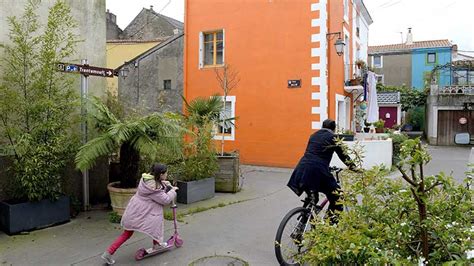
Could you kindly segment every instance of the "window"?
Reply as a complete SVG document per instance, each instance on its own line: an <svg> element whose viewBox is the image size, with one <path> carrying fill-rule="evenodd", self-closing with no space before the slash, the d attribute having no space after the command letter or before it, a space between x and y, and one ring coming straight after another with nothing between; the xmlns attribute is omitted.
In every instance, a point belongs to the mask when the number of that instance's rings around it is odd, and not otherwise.
<svg viewBox="0 0 474 266"><path fill-rule="evenodd" d="M383 85L384 83L384 76L383 74L379 75L376 74L376 79L378 84L379 83Z"/></svg>
<svg viewBox="0 0 474 266"><path fill-rule="evenodd" d="M171 80L163 80L163 89L166 90L171 90Z"/></svg>
<svg viewBox="0 0 474 266"><path fill-rule="evenodd" d="M345 35L344 40L344 41L346 45L344 45L344 67L345 65L344 72L344 81L346 81L350 79L350 55L349 48L350 40L348 35Z"/></svg>
<svg viewBox="0 0 474 266"><path fill-rule="evenodd" d="M234 140L235 138L235 127L234 120L232 120L235 116L235 96L227 96L225 103L225 105L219 116L221 121L225 121L217 127L217 133L215 137L213 138L218 139L222 139L223 135L225 140Z"/></svg>
<svg viewBox="0 0 474 266"><path fill-rule="evenodd" d="M431 64L436 63L436 53L428 53L427 56L427 63Z"/></svg>
<svg viewBox="0 0 474 266"><path fill-rule="evenodd" d="M218 31L201 33L200 48L200 67L211 66L216 66L223 65L224 61L224 33L222 29Z"/></svg>
<svg viewBox="0 0 474 266"><path fill-rule="evenodd" d="M468 71L464 70L455 70L453 73L453 80L455 85L467 85L468 83L468 76L467 78Z"/></svg>
<svg viewBox="0 0 474 266"><path fill-rule="evenodd" d="M372 61L373 67L378 68L382 68L383 66L383 60L381 55L374 55L373 58L373 63Z"/></svg>

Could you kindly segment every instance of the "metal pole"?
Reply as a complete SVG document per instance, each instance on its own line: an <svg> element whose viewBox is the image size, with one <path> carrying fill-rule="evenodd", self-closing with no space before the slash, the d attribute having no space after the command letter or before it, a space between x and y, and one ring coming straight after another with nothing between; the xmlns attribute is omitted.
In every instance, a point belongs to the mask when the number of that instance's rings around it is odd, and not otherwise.
<svg viewBox="0 0 474 266"><path fill-rule="evenodd" d="M82 74L81 77L81 124L82 142L83 144L87 143L88 138L87 137L88 133L87 120L87 109L86 104L87 106L88 84L88 79L87 75ZM89 195L89 171L86 169L83 173L83 205L84 211L90 210ZM81 60L82 65L87 65L88 61L86 58Z"/></svg>

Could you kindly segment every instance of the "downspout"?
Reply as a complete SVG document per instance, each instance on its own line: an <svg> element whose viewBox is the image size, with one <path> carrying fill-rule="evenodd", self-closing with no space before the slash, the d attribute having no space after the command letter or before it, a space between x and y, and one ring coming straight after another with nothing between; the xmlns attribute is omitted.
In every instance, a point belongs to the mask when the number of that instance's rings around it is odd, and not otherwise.
<svg viewBox="0 0 474 266"><path fill-rule="evenodd" d="M188 26L188 19L187 17L189 13L188 10L188 0L184 0L184 34L183 39L184 37L183 54L183 95L184 99L188 100L187 93L187 69L188 51L187 46L188 38L187 40ZM186 104L182 103L182 108L183 114L185 111L185 105Z"/></svg>

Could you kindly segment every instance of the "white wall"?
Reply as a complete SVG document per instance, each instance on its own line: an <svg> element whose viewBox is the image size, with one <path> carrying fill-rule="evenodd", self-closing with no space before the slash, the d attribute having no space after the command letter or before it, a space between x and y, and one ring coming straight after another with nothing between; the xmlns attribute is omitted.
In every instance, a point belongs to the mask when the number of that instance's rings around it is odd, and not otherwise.
<svg viewBox="0 0 474 266"><path fill-rule="evenodd" d="M392 152L393 154L392 145L392 140L390 139L385 140L349 141L345 142L349 147L353 147L354 145L359 144L364 147L364 156L363 169L369 169L375 166L379 166L383 164L386 167L390 169L392 165ZM330 164L331 166L335 166L343 168L346 168L345 165L339 158L335 153Z"/></svg>
<svg viewBox="0 0 474 266"><path fill-rule="evenodd" d="M369 28L369 24L365 19L361 11L362 5L359 1L353 1L353 12L352 16L353 18L352 25L353 41L352 45L353 49L353 63L358 59L363 59L367 64L368 60L368 48ZM359 37L357 37L356 32L359 25ZM357 53L357 48L358 44L360 48L359 53Z"/></svg>

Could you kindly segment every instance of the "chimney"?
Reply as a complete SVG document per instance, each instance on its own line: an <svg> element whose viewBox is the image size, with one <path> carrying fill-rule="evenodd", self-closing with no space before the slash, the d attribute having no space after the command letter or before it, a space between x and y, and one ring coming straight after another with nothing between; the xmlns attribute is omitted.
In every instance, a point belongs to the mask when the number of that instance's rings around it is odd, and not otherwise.
<svg viewBox="0 0 474 266"><path fill-rule="evenodd" d="M153 5L150 5L150 10L153 10Z"/></svg>
<svg viewBox="0 0 474 266"><path fill-rule="evenodd" d="M406 40L406 44L408 45L412 45L413 43L413 38L411 30L413 28L408 28L408 31Z"/></svg>
<svg viewBox="0 0 474 266"><path fill-rule="evenodd" d="M109 9L107 9L106 16L107 21L109 21L115 24L116 24L116 15L112 13L111 13Z"/></svg>

